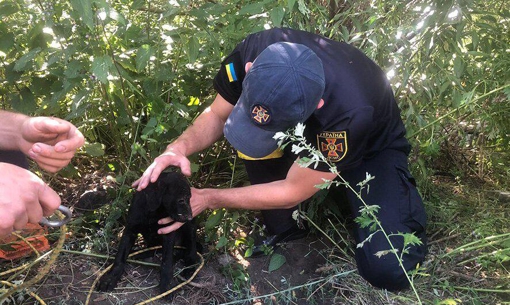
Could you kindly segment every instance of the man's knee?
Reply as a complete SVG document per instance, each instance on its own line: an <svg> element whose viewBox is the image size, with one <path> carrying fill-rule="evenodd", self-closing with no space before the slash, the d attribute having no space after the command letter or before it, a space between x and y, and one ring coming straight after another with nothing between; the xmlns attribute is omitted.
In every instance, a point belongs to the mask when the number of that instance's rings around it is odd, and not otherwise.
<svg viewBox="0 0 510 305"><path fill-rule="evenodd" d="M391 291L400 290L408 288L410 284L401 266L399 266L396 257L389 258L388 260L383 260L379 258L375 257L375 260L379 260L369 264L358 265L359 271L363 278L369 282L372 285L378 288L386 289ZM391 259L391 263L387 261ZM394 254L387 254L390 255Z"/></svg>
<svg viewBox="0 0 510 305"><path fill-rule="evenodd" d="M422 245L410 246L407 253L403 255L402 266L396 254L390 252L379 257L375 254L382 249L369 244L373 242L377 243L377 241L373 240L365 244L362 249L357 249L356 256L359 271L363 278L367 280L372 285L376 287L392 291L405 289L410 286L409 275L424 259L427 251L426 238L422 238ZM398 255L400 258L401 245L394 245L399 250Z"/></svg>

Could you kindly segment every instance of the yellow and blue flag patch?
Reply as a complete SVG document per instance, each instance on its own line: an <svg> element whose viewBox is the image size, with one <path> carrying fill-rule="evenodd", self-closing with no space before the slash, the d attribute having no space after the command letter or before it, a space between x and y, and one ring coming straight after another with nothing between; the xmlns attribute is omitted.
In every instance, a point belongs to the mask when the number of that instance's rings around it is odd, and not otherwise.
<svg viewBox="0 0 510 305"><path fill-rule="evenodd" d="M230 82L232 82L237 81L237 77L233 63L230 63L225 65L226 71Z"/></svg>

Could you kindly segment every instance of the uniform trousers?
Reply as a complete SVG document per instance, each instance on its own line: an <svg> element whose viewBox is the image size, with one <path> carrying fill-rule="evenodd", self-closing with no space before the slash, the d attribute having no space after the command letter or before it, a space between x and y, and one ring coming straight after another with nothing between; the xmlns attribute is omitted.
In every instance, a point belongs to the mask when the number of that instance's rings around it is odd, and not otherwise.
<svg viewBox="0 0 510 305"><path fill-rule="evenodd" d="M408 271L413 269L424 260L427 250L427 243L425 230L426 224L426 213L414 179L408 170L407 155L402 151L386 149L371 158L363 160L360 165L352 169L343 171L339 174L358 192L357 184L365 179L367 173L375 177L362 192L362 199L369 205L378 205L380 209L376 215L387 234L408 233L413 233L420 238L423 244L418 246L411 246L403 256L403 266ZM390 253L381 257L374 255L380 251L390 250L390 245L382 232L377 232L362 247L355 250L355 257L359 273L374 286L391 290L400 290L408 287L409 283L394 254ZM287 153L282 157L277 159L261 160L243 160L251 183L256 184L269 182L284 179L295 158L292 154ZM292 214L297 207L288 209L262 211L266 227L269 234L279 234L291 228L297 223L292 218ZM363 204L356 194L343 186L337 186L345 191L345 196L339 196L347 199L347 203L343 200L337 203L341 205L348 204L353 217L358 217ZM353 236L357 244L363 241L373 233L369 228L362 228L356 224L353 230ZM399 256L403 249L403 237L393 235L390 239L394 247L399 251Z"/></svg>

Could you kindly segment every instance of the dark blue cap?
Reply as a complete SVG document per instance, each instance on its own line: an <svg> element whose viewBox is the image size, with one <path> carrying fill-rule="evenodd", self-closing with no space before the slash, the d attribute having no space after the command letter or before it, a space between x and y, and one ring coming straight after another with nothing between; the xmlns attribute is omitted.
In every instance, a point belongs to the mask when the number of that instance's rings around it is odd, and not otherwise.
<svg viewBox="0 0 510 305"><path fill-rule="evenodd" d="M293 127L298 123L302 123L310 117L317 107L324 91L325 85L325 80L322 62L314 52L304 45L285 42L280 42L268 46L254 61L243 82L243 89L240 98L230 114L224 127L224 135L234 148L246 155L253 158L263 158L278 149L277 142L273 137L276 132L283 131Z"/></svg>

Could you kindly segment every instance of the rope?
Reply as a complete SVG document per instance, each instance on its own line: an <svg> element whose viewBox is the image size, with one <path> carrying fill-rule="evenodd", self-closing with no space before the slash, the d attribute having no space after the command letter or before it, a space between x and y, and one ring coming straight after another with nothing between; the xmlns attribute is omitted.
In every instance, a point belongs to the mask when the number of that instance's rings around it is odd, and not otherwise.
<svg viewBox="0 0 510 305"><path fill-rule="evenodd" d="M34 276L31 280L27 281L20 285L12 285L13 288L9 289L7 292L0 296L0 305L6 299L13 295L15 293L22 290L27 288L33 285L39 281L45 276L46 276L50 269L57 259L62 248L64 243L67 231L66 225L61 226L59 239L54 250L52 250L50 257L46 265L39 270L36 276ZM63 215L57 211L59 217L63 218Z"/></svg>
<svg viewBox="0 0 510 305"><path fill-rule="evenodd" d="M33 292L28 292L29 295L35 299L42 305L46 305L46 304L38 295ZM0 281L0 284L6 285L11 287L15 287L16 288L17 286L7 281Z"/></svg>
<svg viewBox="0 0 510 305"><path fill-rule="evenodd" d="M195 278L199 271L203 268L204 264L204 259L202 255L197 252L197 253L200 258L200 264L192 275L189 279L181 283L169 290L165 292L147 300L134 305L142 305L147 304L154 301L162 298L170 294L184 286L188 284ZM89 304L91 296L97 283L102 276L112 268L113 264L100 272L98 276L92 284L86 299L85 305ZM161 248L161 246L157 246L138 251L130 254L127 258L149 251L159 249Z"/></svg>

